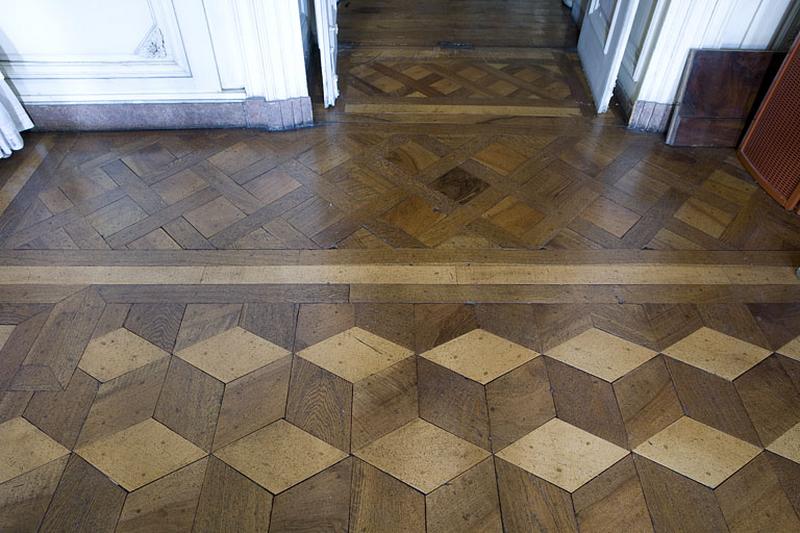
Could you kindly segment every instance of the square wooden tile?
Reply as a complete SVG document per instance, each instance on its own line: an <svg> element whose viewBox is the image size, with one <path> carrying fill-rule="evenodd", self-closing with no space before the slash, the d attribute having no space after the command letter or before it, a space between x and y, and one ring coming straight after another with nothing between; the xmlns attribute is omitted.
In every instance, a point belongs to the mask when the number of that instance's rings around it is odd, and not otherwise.
<svg viewBox="0 0 800 533"><path fill-rule="evenodd" d="M69 454L68 450L23 418L17 417L0 424L0 484L26 473L54 460Z"/></svg>
<svg viewBox="0 0 800 533"><path fill-rule="evenodd" d="M420 355L421 356L481 384L486 384L540 355L536 352L481 329L476 329L438 346Z"/></svg>
<svg viewBox="0 0 800 533"><path fill-rule="evenodd" d="M464 472L489 456L488 452L420 419L415 420L355 452L356 456L421 491L427 494Z"/></svg>
<svg viewBox="0 0 800 533"><path fill-rule="evenodd" d="M297 355L334 374L350 382L354 383L383 370L412 355L413 351L357 327L353 327L347 330L300 351Z"/></svg>
<svg viewBox="0 0 800 533"><path fill-rule="evenodd" d="M760 452L758 447L684 416L634 449L634 452L711 488L715 488L740 469Z"/></svg>
<svg viewBox="0 0 800 533"><path fill-rule="evenodd" d="M800 423L798 423L766 447L770 451L800 464Z"/></svg>
<svg viewBox="0 0 800 533"><path fill-rule="evenodd" d="M247 182L243 187L266 204L271 203L300 187L300 183L284 170L279 168L261 175Z"/></svg>
<svg viewBox="0 0 800 533"><path fill-rule="evenodd" d="M277 494L318 473L346 457L346 454L284 420L279 420L215 452L216 456L272 493Z"/></svg>
<svg viewBox="0 0 800 533"><path fill-rule="evenodd" d="M800 361L800 335L794 339L783 346L777 350L777 352L790 358ZM0 348L2 345L0 343Z"/></svg>
<svg viewBox="0 0 800 533"><path fill-rule="evenodd" d="M389 151L385 158L404 170L409 174L414 175L439 160L438 156L422 146L412 141L409 141Z"/></svg>
<svg viewBox="0 0 800 533"><path fill-rule="evenodd" d="M241 219L245 218L245 214L233 205L230 201L223 197L221 197L212 201L185 214L183 217L203 235L208 238L216 234Z"/></svg>
<svg viewBox="0 0 800 533"><path fill-rule="evenodd" d="M537 224L545 218L543 214L512 197L506 197L483 214L483 218L487 219L497 226L517 237L521 237Z"/></svg>
<svg viewBox="0 0 800 533"><path fill-rule="evenodd" d="M657 352L641 346L596 328L590 328L579 335L547 351L547 355L565 363L609 382L615 381L657 355Z"/></svg>
<svg viewBox="0 0 800 533"><path fill-rule="evenodd" d="M631 228L640 220L640 216L636 213L604 197L600 196L584 210L581 216L586 220L610 233L618 238L622 238L627 232Z"/></svg>
<svg viewBox="0 0 800 533"><path fill-rule="evenodd" d="M662 352L673 358L731 381L750 369L770 355L771 351L730 336L715 330L706 327L702 327L683 339L667 348Z"/></svg>
<svg viewBox="0 0 800 533"><path fill-rule="evenodd" d="M93 377L102 382L109 381L130 371L139 368L169 355L168 353L124 328L119 328L93 340L88 344L79 363L79 367Z"/></svg>
<svg viewBox="0 0 800 533"><path fill-rule="evenodd" d="M493 143L483 149L473 156L473 158L488 167L503 175L509 175L526 161L526 157L522 154L502 143Z"/></svg>
<svg viewBox="0 0 800 533"><path fill-rule="evenodd" d="M439 177L431 183L431 187L440 192L455 202L462 204L466 204L489 187L489 185L460 167L456 167Z"/></svg>
<svg viewBox="0 0 800 533"><path fill-rule="evenodd" d="M226 383L273 362L289 354L287 350L268 341L238 326L186 348L175 354L201 370Z"/></svg>
<svg viewBox="0 0 800 533"><path fill-rule="evenodd" d="M513 464L569 492L573 492L629 454L626 450L556 418L549 421L496 454L500 458Z"/></svg>
<svg viewBox="0 0 800 533"><path fill-rule="evenodd" d="M205 456L205 452L167 427L151 418L121 431L95 441L75 450L78 454L127 490L131 491L162 477Z"/></svg>
<svg viewBox="0 0 800 533"><path fill-rule="evenodd" d="M162 180L152 185L152 189L162 197L167 204L172 204L190 196L192 194L208 187L207 182L200 176L190 169L186 169Z"/></svg>
<svg viewBox="0 0 800 533"><path fill-rule="evenodd" d="M415 237L420 235L438 222L445 218L444 214L436 210L425 200L421 197L414 195L398 204L383 215L383 219L389 223L400 228L410 235Z"/></svg>
<svg viewBox="0 0 800 533"><path fill-rule="evenodd" d="M107 237L147 217L147 213L135 202L130 197L125 197L101 208L86 216L86 220L95 228L100 235Z"/></svg>
<svg viewBox="0 0 800 533"><path fill-rule="evenodd" d="M696 198L690 198L679 208L674 217L697 229L714 237L719 238L727 227L732 221L734 217L729 213Z"/></svg>

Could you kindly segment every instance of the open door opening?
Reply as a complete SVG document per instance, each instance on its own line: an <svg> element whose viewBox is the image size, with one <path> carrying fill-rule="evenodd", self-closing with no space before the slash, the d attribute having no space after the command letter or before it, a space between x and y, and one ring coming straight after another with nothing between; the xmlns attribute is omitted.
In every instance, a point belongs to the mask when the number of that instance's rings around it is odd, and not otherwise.
<svg viewBox="0 0 800 533"><path fill-rule="evenodd" d="M607 111L617 79L628 39L630 35L639 0L590 0L583 22L578 44L578 52L598 113Z"/></svg>
<svg viewBox="0 0 800 533"><path fill-rule="evenodd" d="M323 87L324 107L334 106L339 94L337 67L338 41L338 27L337 23L338 5L337 0L314 0L317 40L319 51L321 74Z"/></svg>

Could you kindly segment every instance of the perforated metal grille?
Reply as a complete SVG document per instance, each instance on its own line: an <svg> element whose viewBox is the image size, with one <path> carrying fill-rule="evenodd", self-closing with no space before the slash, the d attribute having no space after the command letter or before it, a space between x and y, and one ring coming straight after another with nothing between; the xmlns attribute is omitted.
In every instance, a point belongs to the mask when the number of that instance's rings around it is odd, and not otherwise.
<svg viewBox="0 0 800 533"><path fill-rule="evenodd" d="M783 65L745 138L740 150L755 172L772 194L783 199L785 207L791 208L789 200L800 185L800 40L798 40Z"/></svg>

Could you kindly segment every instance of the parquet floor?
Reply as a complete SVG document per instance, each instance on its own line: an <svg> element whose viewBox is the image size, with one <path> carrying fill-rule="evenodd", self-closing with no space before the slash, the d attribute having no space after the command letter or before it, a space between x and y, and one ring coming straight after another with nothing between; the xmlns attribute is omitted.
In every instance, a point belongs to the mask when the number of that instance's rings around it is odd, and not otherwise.
<svg viewBox="0 0 800 533"><path fill-rule="evenodd" d="M492 18L489 3L352 1L343 3L342 35L355 46L342 53L343 100L315 128L281 134L239 130L29 134L25 149L0 166L0 532L493 532L800 531L800 280L800 218L779 208L748 177L730 150L670 149L658 137L627 132L615 116L592 117L574 55L574 29L557 1L505 1ZM474 50L434 49L439 40L476 41ZM501 19L518 23L506 33L486 31ZM414 16L429 17L427 34Z"/></svg>

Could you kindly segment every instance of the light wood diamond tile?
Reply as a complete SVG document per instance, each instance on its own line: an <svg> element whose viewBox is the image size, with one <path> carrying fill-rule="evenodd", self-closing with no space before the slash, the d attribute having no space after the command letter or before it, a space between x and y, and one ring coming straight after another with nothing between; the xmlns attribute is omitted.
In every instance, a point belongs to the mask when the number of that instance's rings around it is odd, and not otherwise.
<svg viewBox="0 0 800 533"><path fill-rule="evenodd" d="M15 327L11 325L0 325L0 350L4 346L13 331Z"/></svg>
<svg viewBox="0 0 800 533"><path fill-rule="evenodd" d="M794 339L780 348L777 352L781 354L796 360L800 361L800 335Z"/></svg>
<svg viewBox="0 0 800 533"><path fill-rule="evenodd" d="M689 198L674 215L677 219L715 238L719 238L733 219L732 215L697 198Z"/></svg>
<svg viewBox="0 0 800 533"><path fill-rule="evenodd" d="M540 356L537 352L507 340L481 329L476 329L438 346L420 355L425 358L484 385L505 374L524 363Z"/></svg>
<svg viewBox="0 0 800 533"><path fill-rule="evenodd" d="M769 445L767 449L772 452L787 458L797 463L800 463L800 423L798 423Z"/></svg>
<svg viewBox="0 0 800 533"><path fill-rule="evenodd" d="M513 149L501 143L493 143L476 154L473 158L501 174L506 175L510 174L526 161L526 157Z"/></svg>
<svg viewBox="0 0 800 533"><path fill-rule="evenodd" d="M0 424L0 484L30 471L49 462L69 454L68 450L23 418L17 417Z"/></svg>
<svg viewBox="0 0 800 533"><path fill-rule="evenodd" d="M655 351L645 348L596 328L590 329L548 351L547 355L602 379L612 382L618 379L657 355Z"/></svg>
<svg viewBox="0 0 800 533"><path fill-rule="evenodd" d="M124 430L98 440L75 450L78 454L128 491L132 491L197 460L206 455L204 451L153 419L148 419Z"/></svg>
<svg viewBox="0 0 800 533"><path fill-rule="evenodd" d="M215 452L216 456L274 494L277 494L314 475L346 457L346 454L284 420L280 420Z"/></svg>
<svg viewBox="0 0 800 533"><path fill-rule="evenodd" d="M558 419L553 419L499 452L497 456L535 475L568 491L573 492L626 456L628 452L622 448Z"/></svg>
<svg viewBox="0 0 800 533"><path fill-rule="evenodd" d="M634 449L634 452L711 488L716 487L740 469L761 451L753 445L684 416Z"/></svg>
<svg viewBox="0 0 800 533"><path fill-rule="evenodd" d="M488 452L420 419L415 420L355 452L356 456L427 494L470 468L489 456Z"/></svg>
<svg viewBox="0 0 800 533"><path fill-rule="evenodd" d="M354 327L298 352L299 356L323 368L344 379L353 383L379 372L412 355L412 351L355 326Z"/></svg>
<svg viewBox="0 0 800 533"><path fill-rule="evenodd" d="M703 327L664 350L664 353L687 364L697 367L728 380L733 380L751 368L770 355L770 351L706 327Z"/></svg>
<svg viewBox="0 0 800 533"><path fill-rule="evenodd" d="M79 364L79 368L102 382L109 381L130 371L168 356L168 353L135 334L123 328L119 328L93 340L88 344Z"/></svg>
<svg viewBox="0 0 800 533"><path fill-rule="evenodd" d="M289 354L287 350L237 326L224 332L179 351L175 354L208 374L226 383L275 361Z"/></svg>

